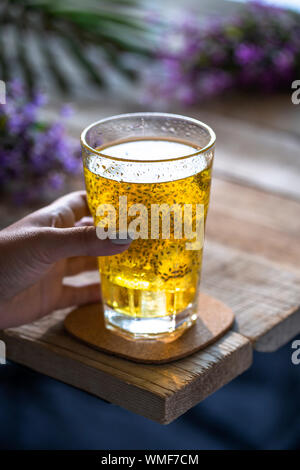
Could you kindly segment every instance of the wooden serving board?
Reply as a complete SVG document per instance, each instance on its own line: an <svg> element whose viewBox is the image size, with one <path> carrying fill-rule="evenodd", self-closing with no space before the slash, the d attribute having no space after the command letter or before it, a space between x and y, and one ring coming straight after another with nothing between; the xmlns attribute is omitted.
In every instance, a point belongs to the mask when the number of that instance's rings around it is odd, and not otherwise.
<svg viewBox="0 0 300 470"><path fill-rule="evenodd" d="M252 348L249 341L237 333L229 332L215 343L204 350L189 357L170 364L155 365L139 364L103 353L83 344L66 333L63 322L67 312L59 311L33 324L1 332L0 336L6 343L7 355L11 360L95 395L108 401L163 424L169 423L243 372L252 364Z"/></svg>

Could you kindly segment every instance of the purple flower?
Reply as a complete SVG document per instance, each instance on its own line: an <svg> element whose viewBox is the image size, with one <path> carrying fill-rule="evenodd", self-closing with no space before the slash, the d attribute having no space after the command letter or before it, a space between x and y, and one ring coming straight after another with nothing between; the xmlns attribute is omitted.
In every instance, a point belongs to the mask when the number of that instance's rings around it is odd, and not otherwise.
<svg viewBox="0 0 300 470"><path fill-rule="evenodd" d="M286 49L283 49L276 54L273 60L273 62L274 66L281 75L290 75L294 65L294 57L290 50Z"/></svg>
<svg viewBox="0 0 300 470"><path fill-rule="evenodd" d="M53 173L53 174L49 176L47 182L52 189L57 190L61 188L63 184L64 180L64 178L62 174L57 173Z"/></svg>
<svg viewBox="0 0 300 470"><path fill-rule="evenodd" d="M54 142L63 137L65 129L64 130L64 125L60 122L56 122L50 126L46 132L46 137L47 137L49 141L54 141Z"/></svg>
<svg viewBox="0 0 300 470"><path fill-rule="evenodd" d="M242 44L237 47L237 48L235 52L235 56L236 62L240 65L251 65L259 61L260 61L263 56L263 52L261 48L255 45L251 44Z"/></svg>
<svg viewBox="0 0 300 470"><path fill-rule="evenodd" d="M181 65L179 61L175 58L163 58L161 62L162 66L162 68L165 74L171 81L171 84L169 81L169 86L173 87L175 84L175 82L179 84L182 79L182 74Z"/></svg>
<svg viewBox="0 0 300 470"><path fill-rule="evenodd" d="M9 116L7 116L7 125L8 131L12 134L17 134L22 130L23 124L23 120L21 115L16 113L17 114L12 114Z"/></svg>
<svg viewBox="0 0 300 470"><path fill-rule="evenodd" d="M232 80L231 76L227 73L220 70L215 70L208 72L203 76L202 75L199 85L200 85L200 89L204 99L208 97L213 96L219 94L228 88L232 85Z"/></svg>
<svg viewBox="0 0 300 470"><path fill-rule="evenodd" d="M178 91L178 97L179 101L183 103L185 105L190 105L194 103L197 99L197 95L195 91L192 86L184 85Z"/></svg>
<svg viewBox="0 0 300 470"><path fill-rule="evenodd" d="M22 97L24 93L24 88L22 83L19 79L15 79L10 82L10 91L12 98L17 99L18 97Z"/></svg>
<svg viewBox="0 0 300 470"><path fill-rule="evenodd" d="M33 102L32 102L25 104L25 105L20 113L21 118L23 123L28 125L29 124L33 123L37 118L38 109L37 105Z"/></svg>
<svg viewBox="0 0 300 470"><path fill-rule="evenodd" d="M60 112L60 116L63 118L67 118L71 117L74 113L74 110L70 104L66 104L61 108Z"/></svg>
<svg viewBox="0 0 300 470"><path fill-rule="evenodd" d="M78 159L74 157L70 152L65 158L63 164L64 167L67 172L72 173L77 173L78 171L79 164Z"/></svg>
<svg viewBox="0 0 300 470"><path fill-rule="evenodd" d="M37 107L41 107L47 104L48 100L47 96L43 93L39 92L35 94L33 98L33 105Z"/></svg>
<svg viewBox="0 0 300 470"><path fill-rule="evenodd" d="M290 88L291 79L300 67L300 15L285 9L263 5L258 2L250 2L231 17L213 17L206 20L193 14L189 23L185 14L173 24L169 22L161 37L161 46L157 54L157 60L154 68L145 74L147 86L146 94L148 102L167 103L173 100L188 104L199 102L207 97L215 96L230 88L253 89L275 91L281 88Z"/></svg>
<svg viewBox="0 0 300 470"><path fill-rule="evenodd" d="M39 121L39 111L46 102L46 97L38 92L30 102L27 99L20 81L15 80L7 89L7 103L0 107L0 130L1 134L0 147L0 165L1 171L0 178L1 182L0 189L1 194L7 193L16 204L22 204L40 201L51 191L51 198L62 187L66 174L77 174L80 170L80 158L79 145L67 136L63 125L60 121L50 124L44 124Z"/></svg>

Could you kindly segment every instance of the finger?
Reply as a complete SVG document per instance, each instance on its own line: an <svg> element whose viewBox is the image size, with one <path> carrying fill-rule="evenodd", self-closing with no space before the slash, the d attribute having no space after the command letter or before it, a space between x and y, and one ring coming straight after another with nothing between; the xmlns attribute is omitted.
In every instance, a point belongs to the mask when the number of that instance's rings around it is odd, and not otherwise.
<svg viewBox="0 0 300 470"><path fill-rule="evenodd" d="M96 234L96 227L92 226L82 226L84 227L60 228L49 228L41 231L37 248L39 252L40 257L44 260L51 263L64 258L68 258L76 256L109 256L119 254L128 249L132 240L128 237L128 243L124 244L119 244L120 240L107 239L103 240L99 239Z"/></svg>
<svg viewBox="0 0 300 470"><path fill-rule="evenodd" d="M68 194L56 200L49 205L31 214L28 218L33 225L56 227L71 227L79 220L90 215L86 197L86 191L77 191Z"/></svg>
<svg viewBox="0 0 300 470"><path fill-rule="evenodd" d="M66 265L66 271L65 275L70 276L75 275L82 272L89 271L97 270L98 269L98 265L97 258L92 256L80 256L78 257L68 258Z"/></svg>
<svg viewBox="0 0 300 470"><path fill-rule="evenodd" d="M49 207L55 208L59 210L60 209L68 208L72 211L76 222L84 217L90 216L89 210L86 197L86 191L75 191L63 196L52 203Z"/></svg>
<svg viewBox="0 0 300 470"><path fill-rule="evenodd" d="M94 221L92 217L83 217L83 218L76 222L75 225L76 226L92 226L94 225Z"/></svg>
<svg viewBox="0 0 300 470"><path fill-rule="evenodd" d="M99 302L101 299L101 294L100 287L99 283L97 284L92 284L80 287L76 287L64 285L63 284L61 296L59 300L57 305L57 309L70 307L71 306L78 306L93 303Z"/></svg>

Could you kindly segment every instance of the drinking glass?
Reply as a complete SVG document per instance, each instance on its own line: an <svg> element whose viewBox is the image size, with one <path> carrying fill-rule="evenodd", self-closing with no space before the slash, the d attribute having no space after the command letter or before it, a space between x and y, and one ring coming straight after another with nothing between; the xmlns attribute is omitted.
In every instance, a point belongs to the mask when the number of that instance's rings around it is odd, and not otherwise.
<svg viewBox="0 0 300 470"><path fill-rule="evenodd" d="M209 201L212 165L214 156L215 134L209 126L193 118L163 113L135 113L120 115L101 120L92 124L84 130L81 136L83 162L88 204L92 215L102 237L104 232L112 238L125 238L129 235L133 240L129 248L119 255L98 257L105 322L106 327L133 340L157 339L167 341L175 339L194 323L197 317L204 230Z"/></svg>

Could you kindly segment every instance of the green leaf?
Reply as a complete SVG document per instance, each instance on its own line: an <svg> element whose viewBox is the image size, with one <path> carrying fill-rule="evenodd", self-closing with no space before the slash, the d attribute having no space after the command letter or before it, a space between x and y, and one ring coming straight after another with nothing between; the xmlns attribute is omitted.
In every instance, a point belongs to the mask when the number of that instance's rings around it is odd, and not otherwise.
<svg viewBox="0 0 300 470"><path fill-rule="evenodd" d="M110 64L117 72L133 77L132 71L127 70L122 57L124 53L145 55L149 56L153 55L154 44L151 32L146 22L142 20L142 1L136 0L75 0L7 0L6 8L0 5L0 65L2 70L2 78L7 79L9 75L8 58L11 53L9 47L1 37L1 33L6 25L15 32L17 60L26 82L29 93L36 86L39 78L34 68L26 46L28 34L33 34L43 55L43 60L57 87L64 92L69 89L70 83L48 41L48 36L58 40L62 40L66 47L65 49L75 60L78 68L87 73L91 80L99 86L103 86L105 82L102 76L101 68L94 65L89 59L89 49L96 45L99 52L99 58L107 57Z"/></svg>
<svg viewBox="0 0 300 470"><path fill-rule="evenodd" d="M49 72L52 76L59 90L64 93L68 92L70 86L69 81L66 77L57 60L56 55L52 49L50 42L43 30L39 35L40 40L38 42L40 49Z"/></svg>
<svg viewBox="0 0 300 470"><path fill-rule="evenodd" d="M18 60L22 68L23 76L27 90L29 95L32 95L36 87L36 75L29 57L28 52L28 47L26 43L26 39L24 36L24 32L21 27L18 27L16 32L17 32L16 38L17 48L17 54Z"/></svg>
<svg viewBox="0 0 300 470"><path fill-rule="evenodd" d="M82 67L82 68L89 76L92 81L97 85L101 87L104 85L104 82L97 70L95 66L90 62L86 55L81 49L79 45L74 38L70 37L65 34L64 36L64 40L68 48L75 59Z"/></svg>

